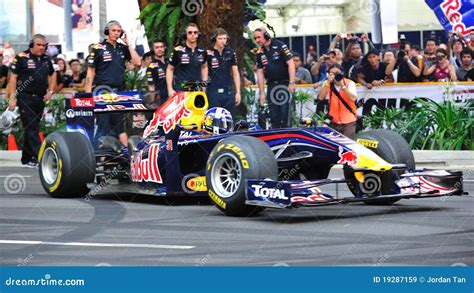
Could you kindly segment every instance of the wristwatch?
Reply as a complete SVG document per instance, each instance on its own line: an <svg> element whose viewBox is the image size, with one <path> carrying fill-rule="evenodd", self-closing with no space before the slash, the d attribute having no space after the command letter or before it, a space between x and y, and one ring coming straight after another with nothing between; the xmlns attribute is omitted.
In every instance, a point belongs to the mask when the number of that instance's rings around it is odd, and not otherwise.
<svg viewBox="0 0 474 293"><path fill-rule="evenodd" d="M297 83L294 81L290 81L289 84L291 85L295 85Z"/></svg>

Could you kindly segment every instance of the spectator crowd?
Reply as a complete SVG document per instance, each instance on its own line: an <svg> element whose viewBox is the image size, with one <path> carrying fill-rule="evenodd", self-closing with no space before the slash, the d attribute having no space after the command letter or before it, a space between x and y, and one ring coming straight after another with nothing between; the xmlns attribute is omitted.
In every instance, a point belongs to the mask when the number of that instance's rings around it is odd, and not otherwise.
<svg viewBox="0 0 474 293"><path fill-rule="evenodd" d="M295 52L294 59L296 66L296 83L312 83L315 88L320 87L328 76L328 68L334 64L342 65L344 76L370 89L375 86L380 86L386 83L409 82L421 82L474 81L473 57L474 47L474 32L465 37L456 32L449 32L447 45L439 42L434 34L429 36L424 42L423 47L406 41L404 35L400 35L400 42L395 46L388 46L384 49L378 51L365 34L359 36L346 33L336 34L325 54L318 58L316 52L312 51L307 54L305 64L301 64L301 56ZM345 50L342 49L345 43Z"/></svg>

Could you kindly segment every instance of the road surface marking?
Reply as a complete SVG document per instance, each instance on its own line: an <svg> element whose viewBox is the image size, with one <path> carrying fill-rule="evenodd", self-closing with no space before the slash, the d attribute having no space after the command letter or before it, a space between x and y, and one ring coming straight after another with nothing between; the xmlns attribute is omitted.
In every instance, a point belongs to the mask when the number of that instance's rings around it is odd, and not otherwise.
<svg viewBox="0 0 474 293"><path fill-rule="evenodd" d="M166 245L148 244L132 244L110 243L100 243L78 242L59 242L37 241L10 240L0 240L0 244L9 244L32 245L47 245L68 246L72 246L95 247L107 247L130 248L143 248L166 249L182 249L182 250L195 248L195 246Z"/></svg>

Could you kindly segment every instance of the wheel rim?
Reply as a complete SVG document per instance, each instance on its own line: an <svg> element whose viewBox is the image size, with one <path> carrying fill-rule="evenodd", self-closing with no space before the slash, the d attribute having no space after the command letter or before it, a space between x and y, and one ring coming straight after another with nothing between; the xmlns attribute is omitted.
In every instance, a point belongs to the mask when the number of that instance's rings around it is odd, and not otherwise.
<svg viewBox="0 0 474 293"><path fill-rule="evenodd" d="M232 154L226 153L220 155L217 159L211 171L211 179L212 185L215 190L219 196L223 198L227 198L233 196L239 187L241 183L242 179L242 170L239 162L237 157Z"/></svg>
<svg viewBox="0 0 474 293"><path fill-rule="evenodd" d="M59 169L58 160L59 162L58 157L56 151L51 148L47 148L44 152L43 157L41 161L41 168L42 176L46 183L49 184L53 184L57 179Z"/></svg>

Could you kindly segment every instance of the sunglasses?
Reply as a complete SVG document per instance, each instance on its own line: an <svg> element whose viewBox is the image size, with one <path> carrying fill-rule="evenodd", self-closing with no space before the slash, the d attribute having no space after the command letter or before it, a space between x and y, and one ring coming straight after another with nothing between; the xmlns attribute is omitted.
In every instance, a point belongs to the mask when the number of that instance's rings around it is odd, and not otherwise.
<svg viewBox="0 0 474 293"><path fill-rule="evenodd" d="M192 34L196 34L196 35L200 32L196 31L188 31L187 34L191 35Z"/></svg>

